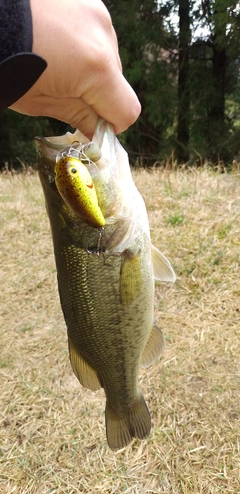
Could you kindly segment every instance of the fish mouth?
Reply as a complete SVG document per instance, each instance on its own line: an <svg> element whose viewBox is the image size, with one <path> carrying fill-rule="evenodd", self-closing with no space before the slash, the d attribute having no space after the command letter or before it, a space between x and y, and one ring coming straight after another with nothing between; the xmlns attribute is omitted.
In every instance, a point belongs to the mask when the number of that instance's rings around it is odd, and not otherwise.
<svg viewBox="0 0 240 494"><path fill-rule="evenodd" d="M84 144L88 144L89 143L89 139L87 138L77 129L74 133L68 132L66 134L59 136L54 136L42 137L36 136L35 139L38 146L38 147L42 144L47 146L47 147L55 150L58 151L65 147L72 145L73 143L80 142Z"/></svg>
<svg viewBox="0 0 240 494"><path fill-rule="evenodd" d="M56 136L42 137L36 136L35 141L41 153L43 153L47 158L52 159L56 159L58 152L65 148L73 145L80 142L83 147L87 158L95 162L101 158L101 151L99 155L98 154L103 144L105 132L107 127L111 127L111 125L106 122L101 118L99 118L94 136L93 137L93 141L91 141L83 134L77 129L74 133L68 132L61 136Z"/></svg>

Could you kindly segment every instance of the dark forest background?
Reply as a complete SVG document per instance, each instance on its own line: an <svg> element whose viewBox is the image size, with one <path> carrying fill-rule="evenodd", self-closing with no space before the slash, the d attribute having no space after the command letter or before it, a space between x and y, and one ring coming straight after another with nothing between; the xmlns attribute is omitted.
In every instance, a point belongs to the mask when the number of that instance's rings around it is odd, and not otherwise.
<svg viewBox="0 0 240 494"><path fill-rule="evenodd" d="M131 163L140 166L151 166L158 163L164 164L170 161L189 164L194 163L201 165L207 161L214 165L222 162L230 169L234 159L240 161L240 3L227 0L203 1L181 0L177 1L135 0L106 0L105 3L110 12L117 33L124 74L136 92L142 104L142 113L137 122L119 137L129 154ZM59 135L70 129L66 124L49 118L36 118L23 116L9 110L0 113L0 168L36 164L36 150L33 136L40 135Z"/></svg>

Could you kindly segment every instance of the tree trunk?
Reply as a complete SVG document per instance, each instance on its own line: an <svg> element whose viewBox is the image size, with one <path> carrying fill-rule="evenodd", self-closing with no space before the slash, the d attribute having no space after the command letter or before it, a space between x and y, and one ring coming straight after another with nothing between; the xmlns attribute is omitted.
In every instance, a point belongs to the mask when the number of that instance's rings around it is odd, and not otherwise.
<svg viewBox="0 0 240 494"><path fill-rule="evenodd" d="M179 0L179 55L178 78L178 118L177 137L178 141L177 146L177 158L178 162L187 162L189 158L189 124L190 102L189 79L189 47L191 38L190 23L190 0Z"/></svg>
<svg viewBox="0 0 240 494"><path fill-rule="evenodd" d="M215 9L213 13L213 18L214 32L212 36L212 48L213 52L212 61L212 81L214 93L209 106L209 140L211 159L215 162L223 158L221 151L224 144L224 138L226 134L225 123L225 95L226 73L227 66L226 45L226 23L224 24L223 20L227 20L226 7L223 11L223 7L219 0L215 2ZM225 9L225 16L223 15Z"/></svg>

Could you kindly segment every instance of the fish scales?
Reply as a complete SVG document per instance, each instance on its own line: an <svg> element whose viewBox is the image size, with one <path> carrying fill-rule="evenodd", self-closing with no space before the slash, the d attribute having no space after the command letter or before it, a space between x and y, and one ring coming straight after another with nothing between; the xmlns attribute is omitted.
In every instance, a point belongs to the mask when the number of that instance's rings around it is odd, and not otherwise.
<svg viewBox="0 0 240 494"><path fill-rule="evenodd" d="M91 165L96 192L100 194L100 206L107 220L103 231L83 221L62 198L56 185L54 170L56 154L60 146L54 137L54 141L43 139L37 141L39 148L39 174L46 200L46 205L51 227L58 279L59 294L68 332L70 361L74 372L82 385L93 390L103 387L106 395L106 405L105 416L108 445L115 450L127 445L135 437L142 439L150 433L151 421L147 406L138 387L138 375L140 365L149 366L163 350L165 345L163 335L154 323L153 305L154 297L154 277L168 281L174 281L174 273L168 261L156 248L151 246L146 210L142 198L133 184L128 164L122 170L122 161L113 177L108 172L115 154L114 148L109 163L99 162L97 170ZM118 142L110 127L105 124L102 142L100 126L94 135L103 153ZM116 175L125 181L123 186L117 184ZM70 143L76 140L75 135L67 134ZM121 160L126 158L118 150L117 157ZM66 146L66 139L62 136L62 143L62 147Z"/></svg>
<svg viewBox="0 0 240 494"><path fill-rule="evenodd" d="M142 353L149 334L141 333L140 328L143 323L151 330L153 319L153 313L147 309L151 306L153 287L153 278L151 264L144 272L141 291L132 304L130 313L128 305L122 304L119 283L120 274L123 261L122 257L90 254L80 247L75 245L66 246L58 253L58 246L64 242L64 231L62 231L63 240L57 242L55 254L56 254L58 276L61 281L59 288L61 303L65 318L68 322L68 335L76 348L94 369L98 368L98 376L105 390L110 402L116 403L116 394L118 398L118 411L124 414L126 407L136 395L137 389L137 379ZM123 385L124 377L128 385ZM113 366L116 371L112 373Z"/></svg>

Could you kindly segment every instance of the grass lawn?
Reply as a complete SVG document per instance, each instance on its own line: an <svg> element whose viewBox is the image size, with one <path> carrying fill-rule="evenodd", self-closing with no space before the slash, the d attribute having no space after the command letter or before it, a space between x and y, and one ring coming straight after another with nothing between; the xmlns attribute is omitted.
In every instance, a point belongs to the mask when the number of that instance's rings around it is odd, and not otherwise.
<svg viewBox="0 0 240 494"><path fill-rule="evenodd" d="M135 181L146 202L150 223L153 243L169 258L177 274L176 284L156 284L156 318L166 337L167 347L162 358L149 369L140 372L140 385L151 412L153 427L148 440L134 442L119 452L111 452L106 443L104 417L105 399L102 390L94 393L83 388L74 376L69 363L65 326L58 297L55 268L50 231L40 184L36 174L0 175L0 277L1 281L0 310L0 380L1 384L0 415L0 494L75 494L79 493L136 494L150 493L175 494L240 494L240 177L239 170L229 174L220 174L204 169L169 171L156 169L151 171L141 170L134 172Z"/></svg>

